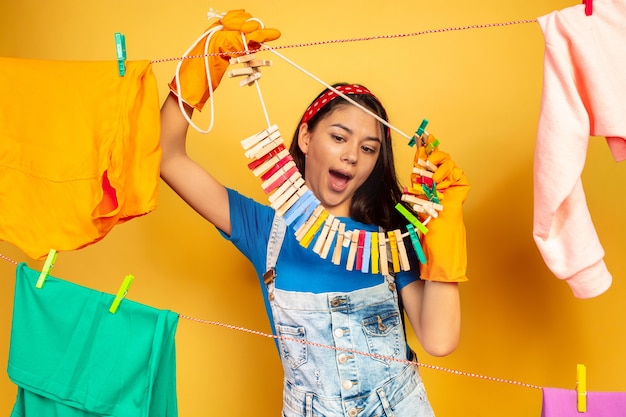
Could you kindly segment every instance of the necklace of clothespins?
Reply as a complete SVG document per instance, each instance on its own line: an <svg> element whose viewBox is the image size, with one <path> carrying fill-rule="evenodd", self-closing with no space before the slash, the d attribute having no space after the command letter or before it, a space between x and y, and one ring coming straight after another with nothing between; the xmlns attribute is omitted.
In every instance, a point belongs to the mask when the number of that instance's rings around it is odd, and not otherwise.
<svg viewBox="0 0 626 417"><path fill-rule="evenodd" d="M241 141L245 156L253 161L247 165L253 174L262 181L262 189L269 197L270 206L283 218L287 226L292 226L296 237L302 247L308 248L316 237L312 250L326 260L332 251L331 260L336 265L340 265L344 248L349 248L345 269L387 275L390 264L393 272L408 271L411 267L404 238L408 237L420 263L427 263L420 242L420 236L428 232L426 225L431 219L436 218L443 208L432 177L437 167L428 161L417 158L421 154L430 155L440 143L424 130L429 121L424 119L410 141L409 146L418 145L411 178L411 187L404 187L402 200L411 204L414 211L426 217L423 223L398 202L396 209L410 222L404 226L405 232L400 229L376 232L361 230L346 230L346 225L325 209L307 186L284 142L276 124ZM229 77L245 76L239 86L256 84L261 76L260 67L272 65L272 61L257 59L254 52L230 59L230 64L242 65L228 72ZM425 152L420 153L420 146Z"/></svg>

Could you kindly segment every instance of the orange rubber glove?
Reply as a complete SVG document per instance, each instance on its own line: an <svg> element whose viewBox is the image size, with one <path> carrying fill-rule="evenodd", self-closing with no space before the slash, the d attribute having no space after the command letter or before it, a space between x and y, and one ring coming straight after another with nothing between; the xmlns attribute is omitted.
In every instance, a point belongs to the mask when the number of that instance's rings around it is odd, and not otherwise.
<svg viewBox="0 0 626 417"><path fill-rule="evenodd" d="M260 43L277 39L281 35L279 30L267 28L263 29L258 21L252 20L252 15L241 9L230 11L221 19L210 26L203 35L185 55L190 56L199 56L203 58L191 58L183 59L180 67L179 76L180 88L175 77L169 84L171 91L178 95L178 91L182 91L182 100L197 110L201 111L211 93L219 84L229 65L229 58L242 55L240 54L207 56L212 90L209 86L206 72L204 54L218 54L245 51L241 33L245 34L249 49L258 49ZM208 37L208 48L205 53L205 43ZM221 25L221 29L217 29Z"/></svg>
<svg viewBox="0 0 626 417"><path fill-rule="evenodd" d="M450 158L449 154L436 149L427 156L424 149L423 155L431 163L438 167L432 175L443 210L427 224L428 232L422 236L422 247L426 257L426 263L420 266L421 278L425 280L445 282L462 282L468 280L466 276L467 262L466 233L463 218L462 207L469 191L470 186L464 173Z"/></svg>

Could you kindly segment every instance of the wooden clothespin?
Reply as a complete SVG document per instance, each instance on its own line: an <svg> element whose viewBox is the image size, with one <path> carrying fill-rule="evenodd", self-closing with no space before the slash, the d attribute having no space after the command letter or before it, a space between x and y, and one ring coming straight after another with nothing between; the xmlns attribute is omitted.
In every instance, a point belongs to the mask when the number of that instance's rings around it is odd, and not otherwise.
<svg viewBox="0 0 626 417"><path fill-rule="evenodd" d="M343 247L343 242L345 238L345 223L340 222L339 227L337 234L336 244L333 252L332 261L333 264L338 265L340 264Z"/></svg>
<svg viewBox="0 0 626 417"><path fill-rule="evenodd" d="M240 86L251 85L261 77L261 73L259 67L273 65L271 60L256 59L256 55L252 53L229 59L230 64L243 64L242 68L234 69L228 72L228 76L231 77L246 76L240 83Z"/></svg>
<svg viewBox="0 0 626 417"><path fill-rule="evenodd" d="M401 269L404 271L410 271L410 265L402 233L399 229L393 231L396 238L399 255Z"/></svg>
<svg viewBox="0 0 626 417"><path fill-rule="evenodd" d="M318 253L316 254L321 255L322 249L324 248L325 244L330 232L331 226L336 219L334 215L329 214L325 221L325 222L319 235L313 248L313 252Z"/></svg>
<svg viewBox="0 0 626 417"><path fill-rule="evenodd" d="M130 286L134 279L134 276L129 274L125 277L123 282L118 291L109 310L110 313L115 314L121 302L125 297L128 291Z"/></svg>
<svg viewBox="0 0 626 417"><path fill-rule="evenodd" d="M287 182L282 186L270 197L272 198L277 197L271 202L270 206L276 210L280 209L294 194L297 194L300 188L304 186L304 180L301 175L299 171L296 170Z"/></svg>
<svg viewBox="0 0 626 417"><path fill-rule="evenodd" d="M333 216L334 217L325 241L319 256L323 259L327 259L329 252L338 230L340 222L340 220ZM329 218L330 220L330 215Z"/></svg>
<svg viewBox="0 0 626 417"><path fill-rule="evenodd" d="M41 289L43 286L47 277L49 274L56 260L58 254L55 249L50 249L37 282L36 284L36 288Z"/></svg>
<svg viewBox="0 0 626 417"><path fill-rule="evenodd" d="M308 207L312 205L314 206L319 204L313 193L305 186L303 186L298 193L298 198L294 200L288 208L284 208L285 212L280 211L279 215L283 216L286 225L290 225L299 218L302 214ZM279 210L283 210L282 206ZM289 200L286 205L290 203Z"/></svg>
<svg viewBox="0 0 626 417"><path fill-rule="evenodd" d="M360 231L355 229L352 232L351 236L349 250L346 265L346 270L351 271L354 269L354 265L356 258L358 248Z"/></svg>
<svg viewBox="0 0 626 417"><path fill-rule="evenodd" d="M124 77L126 69L125 65L126 59L126 50L125 35L118 32L115 34L116 52L118 64L118 72L120 77Z"/></svg>
<svg viewBox="0 0 626 417"><path fill-rule="evenodd" d="M585 6L585 15L587 16L591 16L593 13L593 0L583 0L583 2L582 2Z"/></svg>
<svg viewBox="0 0 626 417"><path fill-rule="evenodd" d="M577 364L577 381L576 385L577 397L577 412L585 413L587 409L587 400L586 377L586 369L585 365L581 364Z"/></svg>

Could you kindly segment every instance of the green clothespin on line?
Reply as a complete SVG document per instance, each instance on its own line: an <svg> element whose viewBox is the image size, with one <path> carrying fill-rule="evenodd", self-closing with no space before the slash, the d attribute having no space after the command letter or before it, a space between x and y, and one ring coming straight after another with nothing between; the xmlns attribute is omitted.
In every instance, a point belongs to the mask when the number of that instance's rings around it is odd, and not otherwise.
<svg viewBox="0 0 626 417"><path fill-rule="evenodd" d="M126 54L126 50L125 35L118 32L115 34L116 52L118 64L118 68L119 76L122 77L125 75L126 66L125 68Z"/></svg>
<svg viewBox="0 0 626 417"><path fill-rule="evenodd" d="M412 147L416 144L416 139L419 139L425 133L425 129L427 125L429 122L427 119L423 119L423 120L413 136L410 140L408 144L408 145Z"/></svg>
<svg viewBox="0 0 626 417"><path fill-rule="evenodd" d="M420 242L419 238L415 229L411 223L406 226L409 233L411 241L419 261L422 264L426 264L427 261Z"/></svg>
<svg viewBox="0 0 626 417"><path fill-rule="evenodd" d="M110 305L109 313L115 314L121 302L125 297L130 287L130 286L134 279L134 276L129 274L125 278L117 293L111 306Z"/></svg>
<svg viewBox="0 0 626 417"><path fill-rule="evenodd" d="M424 234L428 233L428 229L424 225L401 204L397 203L395 207L409 222Z"/></svg>
<svg viewBox="0 0 626 417"><path fill-rule="evenodd" d="M45 281L49 274L56 260L58 254L56 250L50 249L49 253L44 264L36 285L36 288L40 289L43 288Z"/></svg>

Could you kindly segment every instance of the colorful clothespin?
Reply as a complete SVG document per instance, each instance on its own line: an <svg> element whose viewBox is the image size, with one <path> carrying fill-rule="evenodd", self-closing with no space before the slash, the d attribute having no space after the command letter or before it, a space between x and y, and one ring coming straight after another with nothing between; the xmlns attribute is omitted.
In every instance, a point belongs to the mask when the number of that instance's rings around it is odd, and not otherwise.
<svg viewBox="0 0 626 417"><path fill-rule="evenodd" d="M51 249L45 261L41 272L38 280L36 284L36 288L41 289L43 286L47 277L49 274L56 260L58 254L55 249Z"/></svg>
<svg viewBox="0 0 626 417"><path fill-rule="evenodd" d="M400 267L400 263L398 249L398 245L394 231L387 231L387 235L389 242L390 249L391 255L391 261L392 267L394 272L400 272L401 268Z"/></svg>
<svg viewBox="0 0 626 417"><path fill-rule="evenodd" d="M585 365L581 364L577 364L577 382L576 386L577 396L577 411L585 414L587 407L587 401L586 378L586 369Z"/></svg>
<svg viewBox="0 0 626 417"><path fill-rule="evenodd" d="M417 232L412 224L409 224L406 226L409 233L410 238L419 261L422 264L426 264L427 261L420 242Z"/></svg>
<svg viewBox="0 0 626 417"><path fill-rule="evenodd" d="M425 235L428 231L428 229L414 216L401 204L397 203L395 207L403 216L421 232Z"/></svg>
<svg viewBox="0 0 626 417"><path fill-rule="evenodd" d="M118 65L118 69L119 75L123 77L125 74L126 66L125 68L126 54L126 50L125 35L118 32L115 35L116 50Z"/></svg>
<svg viewBox="0 0 626 417"><path fill-rule="evenodd" d="M585 15L588 16L592 15L593 13L593 0L583 0L583 2L582 2L585 6Z"/></svg>
<svg viewBox="0 0 626 417"><path fill-rule="evenodd" d="M134 279L134 276L129 274L125 277L123 282L119 289L109 310L110 313L115 314L121 302L125 297L128 291L130 286Z"/></svg>
<svg viewBox="0 0 626 417"><path fill-rule="evenodd" d="M371 271L373 275L379 273L379 265L378 267L379 254L378 233L372 233L371 240Z"/></svg>
<svg viewBox="0 0 626 417"><path fill-rule="evenodd" d="M416 144L416 139L420 139L423 134L425 133L425 129L428 123L428 119L423 119L423 120L413 136L410 140L408 144L408 145L412 147Z"/></svg>

